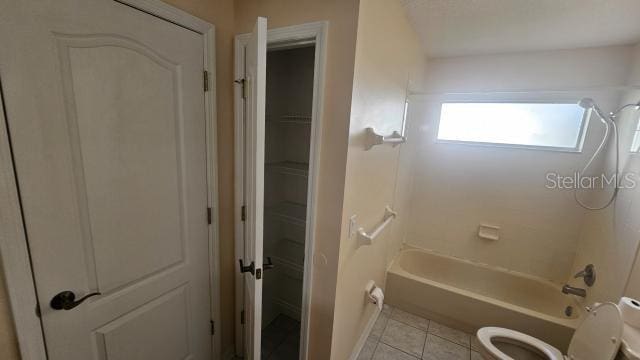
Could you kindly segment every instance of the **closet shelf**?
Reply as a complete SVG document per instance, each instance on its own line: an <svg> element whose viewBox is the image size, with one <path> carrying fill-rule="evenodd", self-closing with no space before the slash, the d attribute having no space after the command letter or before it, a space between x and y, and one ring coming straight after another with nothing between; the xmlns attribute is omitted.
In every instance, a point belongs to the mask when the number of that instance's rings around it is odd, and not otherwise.
<svg viewBox="0 0 640 360"><path fill-rule="evenodd" d="M312 117L304 115L285 115L281 116L267 116L267 121L269 122L289 124L304 124L306 125L311 124Z"/></svg>
<svg viewBox="0 0 640 360"><path fill-rule="evenodd" d="M281 257L275 256L271 256L272 260L276 267L286 268L285 274L295 275L294 278L299 279L304 272L304 268L303 264L299 264L292 260ZM292 271L295 274L291 274Z"/></svg>
<svg viewBox="0 0 640 360"><path fill-rule="evenodd" d="M308 172L309 164L307 163L288 161L283 161L279 162L267 163L266 166L269 169L276 170L282 173L294 175L308 176Z"/></svg>
<svg viewBox="0 0 640 360"><path fill-rule="evenodd" d="M297 225L304 226L306 225L306 205L292 202L282 202L282 203L272 206L266 208L265 211L268 215L271 215L276 217L287 222Z"/></svg>
<svg viewBox="0 0 640 360"><path fill-rule="evenodd" d="M279 296L275 296L274 298L273 296L273 301L284 310L286 311L287 315L288 315L298 320L300 320L301 308L301 306L295 304Z"/></svg>
<svg viewBox="0 0 640 360"><path fill-rule="evenodd" d="M292 244L304 247L305 243L305 241L304 239L300 240L287 237L283 237L279 240L288 243L292 243Z"/></svg>
<svg viewBox="0 0 640 360"><path fill-rule="evenodd" d="M312 117L307 115L284 115L280 117L280 121L287 122L311 123Z"/></svg>
<svg viewBox="0 0 640 360"><path fill-rule="evenodd" d="M286 238L281 238L276 248L272 251L269 251L276 257L290 262L298 265L303 267L305 256L305 246L297 241Z"/></svg>

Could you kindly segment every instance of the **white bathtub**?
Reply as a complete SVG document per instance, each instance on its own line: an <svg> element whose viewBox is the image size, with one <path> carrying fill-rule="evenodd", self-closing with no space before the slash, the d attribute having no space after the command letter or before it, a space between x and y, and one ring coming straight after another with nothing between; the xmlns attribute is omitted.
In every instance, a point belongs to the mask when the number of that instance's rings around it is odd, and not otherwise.
<svg viewBox="0 0 640 360"><path fill-rule="evenodd" d="M541 339L565 351L583 312L573 297L562 294L559 285L522 274L417 249L408 249L402 251L395 259L388 272L386 287L386 299L389 304L414 313L472 333L482 326L498 326L518 330ZM567 317L564 313L566 306L572 306L574 310L572 317Z"/></svg>

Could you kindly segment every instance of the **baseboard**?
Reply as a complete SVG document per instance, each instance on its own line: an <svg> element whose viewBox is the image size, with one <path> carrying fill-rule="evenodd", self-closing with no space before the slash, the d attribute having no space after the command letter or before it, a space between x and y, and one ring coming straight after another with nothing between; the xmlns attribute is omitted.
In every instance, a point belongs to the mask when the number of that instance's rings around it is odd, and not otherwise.
<svg viewBox="0 0 640 360"><path fill-rule="evenodd" d="M381 312L376 306L375 310L371 316L369 320L360 337L355 345L349 360L356 360L365 344L374 326L377 319Z"/></svg>

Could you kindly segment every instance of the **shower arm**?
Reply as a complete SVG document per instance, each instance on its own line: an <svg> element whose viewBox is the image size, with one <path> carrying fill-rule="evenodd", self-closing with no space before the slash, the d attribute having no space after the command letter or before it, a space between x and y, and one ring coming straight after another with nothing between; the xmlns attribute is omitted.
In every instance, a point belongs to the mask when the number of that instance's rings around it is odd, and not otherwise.
<svg viewBox="0 0 640 360"><path fill-rule="evenodd" d="M620 107L614 111L609 114L609 117L613 118L617 117L618 114L625 109L629 107L635 107L637 111L639 108L640 110L640 102L636 103L632 103L626 104Z"/></svg>

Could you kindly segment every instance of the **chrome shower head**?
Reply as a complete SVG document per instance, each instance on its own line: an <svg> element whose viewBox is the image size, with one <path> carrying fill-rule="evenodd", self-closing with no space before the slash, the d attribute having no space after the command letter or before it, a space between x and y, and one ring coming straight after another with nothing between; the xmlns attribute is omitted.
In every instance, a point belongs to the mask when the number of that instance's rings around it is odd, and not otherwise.
<svg viewBox="0 0 640 360"><path fill-rule="evenodd" d="M578 105L586 110L587 109L593 109L600 118L604 121L608 119L608 117L604 115L604 114L592 98L583 98L578 101Z"/></svg>
<svg viewBox="0 0 640 360"><path fill-rule="evenodd" d="M589 98L583 98L578 101L578 105L583 108L585 109L589 109L595 106L595 103L593 99Z"/></svg>

